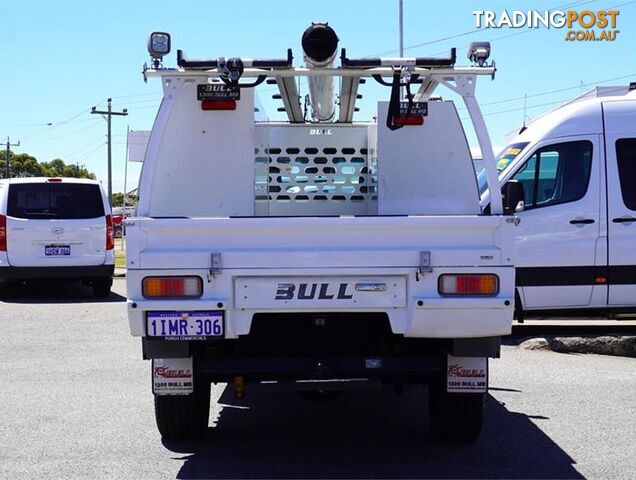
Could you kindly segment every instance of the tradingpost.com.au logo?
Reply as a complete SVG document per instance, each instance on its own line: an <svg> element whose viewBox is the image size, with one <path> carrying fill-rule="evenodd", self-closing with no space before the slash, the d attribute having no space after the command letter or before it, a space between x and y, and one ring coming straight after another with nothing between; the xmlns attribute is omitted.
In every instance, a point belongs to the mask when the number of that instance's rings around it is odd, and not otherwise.
<svg viewBox="0 0 636 480"><path fill-rule="evenodd" d="M572 10L563 11L559 10L546 11L528 10L530 11L504 10L499 13L489 10L477 10L472 12L475 18L475 27L480 28L538 28L557 29L566 28L565 41L614 41L621 30L616 29L619 10L578 11Z"/></svg>

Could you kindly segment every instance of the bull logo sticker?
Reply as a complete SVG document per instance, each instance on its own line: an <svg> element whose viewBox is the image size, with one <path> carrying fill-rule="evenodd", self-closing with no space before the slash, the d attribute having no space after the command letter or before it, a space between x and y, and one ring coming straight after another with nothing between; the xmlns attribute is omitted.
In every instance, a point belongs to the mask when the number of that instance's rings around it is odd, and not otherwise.
<svg viewBox="0 0 636 480"><path fill-rule="evenodd" d="M337 287L333 286L328 283L278 283L275 300L312 300L316 299L321 300L348 300L353 298L353 295L348 294L349 283L340 283Z"/></svg>

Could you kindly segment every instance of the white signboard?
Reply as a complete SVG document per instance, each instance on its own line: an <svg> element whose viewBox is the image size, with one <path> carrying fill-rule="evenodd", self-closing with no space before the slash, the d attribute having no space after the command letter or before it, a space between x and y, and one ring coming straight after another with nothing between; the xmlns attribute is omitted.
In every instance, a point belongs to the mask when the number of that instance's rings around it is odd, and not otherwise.
<svg viewBox="0 0 636 480"><path fill-rule="evenodd" d="M157 395L186 395L193 392L193 364L192 357L187 358L155 359L152 360L153 393Z"/></svg>
<svg viewBox="0 0 636 480"><path fill-rule="evenodd" d="M447 392L452 393L486 393L488 386L488 359L481 357L455 357L448 354L447 367Z"/></svg>
<svg viewBox="0 0 636 480"><path fill-rule="evenodd" d="M128 150L128 162L143 162L150 134L150 131L142 131L129 131L127 140Z"/></svg>

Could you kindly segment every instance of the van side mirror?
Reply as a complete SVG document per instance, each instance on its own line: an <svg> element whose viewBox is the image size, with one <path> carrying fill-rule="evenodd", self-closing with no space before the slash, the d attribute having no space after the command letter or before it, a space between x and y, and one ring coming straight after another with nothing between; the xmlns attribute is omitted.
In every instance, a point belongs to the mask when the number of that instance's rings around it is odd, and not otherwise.
<svg viewBox="0 0 636 480"><path fill-rule="evenodd" d="M525 197L523 184L517 180L509 180L504 186L502 190L503 209L505 214L512 214L516 212L520 212L524 210L525 202Z"/></svg>

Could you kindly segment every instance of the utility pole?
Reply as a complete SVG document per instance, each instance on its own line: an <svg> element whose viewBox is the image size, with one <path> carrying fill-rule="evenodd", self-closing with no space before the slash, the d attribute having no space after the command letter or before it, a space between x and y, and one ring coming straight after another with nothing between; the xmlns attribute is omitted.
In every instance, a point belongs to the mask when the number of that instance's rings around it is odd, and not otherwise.
<svg viewBox="0 0 636 480"><path fill-rule="evenodd" d="M12 144L10 143L10 139L11 138L7 137L6 147L5 166L5 178L10 178L10 167L9 163L10 149L11 146L20 146L20 140L16 143Z"/></svg>
<svg viewBox="0 0 636 480"><path fill-rule="evenodd" d="M107 141L108 149L107 147L108 169L108 196L109 202L112 206L112 163L111 118L113 115L120 116L124 116L128 115L127 109L124 109L120 112L112 112L112 98L107 98L107 111L98 111L95 106L92 107L91 114L97 114L106 115L107 127Z"/></svg>
<svg viewBox="0 0 636 480"><path fill-rule="evenodd" d="M126 205L127 187L127 175L129 148L129 138L130 130L129 125L127 126L126 145L125 165L124 178L123 203L123 208L124 216L126 211L125 209Z"/></svg>
<svg viewBox="0 0 636 480"><path fill-rule="evenodd" d="M398 29L399 45L398 55L401 59L404 55L403 46L403 0L398 0ZM401 86L399 90L400 94L400 97L402 97L403 89Z"/></svg>
<svg viewBox="0 0 636 480"><path fill-rule="evenodd" d="M403 0L398 0L398 22L399 50L398 55L400 58L403 57L403 4Z"/></svg>

